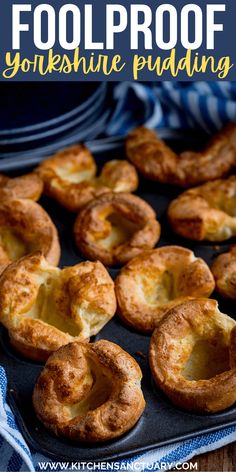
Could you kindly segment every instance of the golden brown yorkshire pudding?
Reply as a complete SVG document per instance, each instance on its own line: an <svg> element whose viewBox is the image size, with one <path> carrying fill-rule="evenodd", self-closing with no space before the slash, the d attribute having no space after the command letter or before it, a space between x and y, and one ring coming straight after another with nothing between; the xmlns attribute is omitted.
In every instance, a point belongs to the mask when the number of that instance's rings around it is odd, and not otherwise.
<svg viewBox="0 0 236 472"><path fill-rule="evenodd" d="M165 393L173 403L182 408L193 412L210 413L221 411L233 405L236 399L236 324L234 320L219 311L217 301L209 299L196 299L182 304L172 309L166 317L162 320L152 336L150 346L150 364L152 373L157 384Z"/></svg>
<svg viewBox="0 0 236 472"><path fill-rule="evenodd" d="M216 242L226 240L236 235L236 176L232 176L227 179L223 179L214 181L184 192L176 199L172 201L168 209L168 217L172 227L175 232L184 237L194 240L206 240Z"/></svg>
<svg viewBox="0 0 236 472"><path fill-rule="evenodd" d="M15 347L24 354L33 359L44 360L54 351L63 345L75 340L86 340L91 336L97 334L112 317L116 309L116 301L113 282L103 265L99 262L84 262L72 267L68 267L62 270L49 265L40 253L36 253L20 260L7 267L0 279L0 321L10 332L10 337Z"/></svg>
<svg viewBox="0 0 236 472"><path fill-rule="evenodd" d="M162 183L174 184L183 187L189 187L197 185L207 181L223 177L229 173L236 165L236 123L229 123L224 129L217 133L202 152L184 152L178 155L165 144L157 135L154 131L141 127L136 129L128 135L126 143L126 149L128 158L144 176Z"/></svg>
<svg viewBox="0 0 236 472"><path fill-rule="evenodd" d="M33 392L33 404L39 420L50 430L58 436L64 437L74 441L93 442L110 440L121 435L132 428L143 413L145 403L140 384L142 376L141 370L135 360L126 352L117 345L105 340L101 340L92 344L86 344L74 342L62 347L55 353L51 355L38 379Z"/></svg>
<svg viewBox="0 0 236 472"><path fill-rule="evenodd" d="M222 295L227 298L236 300L236 246L232 246L229 252L224 253L219 255L215 260L211 268L216 284L216 290Z"/></svg>
<svg viewBox="0 0 236 472"><path fill-rule="evenodd" d="M121 270L115 281L115 287L118 305L118 313L125 323L134 328L147 333L152 332L167 312L173 307L183 302L189 297L206 297L210 296L215 286L213 277L206 263L201 259L195 257L193 252L187 249L176 246L166 246L157 249L146 251L132 260L124 267Z"/></svg>
<svg viewBox="0 0 236 472"><path fill-rule="evenodd" d="M153 209L144 201L138 197L127 193L107 193L88 204L80 213L77 217L74 228L75 240L78 247L85 256L92 260L99 260L108 266L112 265L123 264L146 249L154 247L160 236L160 225L156 219L156 215Z"/></svg>
<svg viewBox="0 0 236 472"><path fill-rule="evenodd" d="M97 169L96 164L89 150L83 145L76 145L58 153L54 156L42 162L37 170L44 183L44 190L47 195L53 198L70 211L77 212L86 204L93 199L102 194L111 190L115 192L131 192L136 190L138 186L138 177L135 169L128 161L113 160L105 164L99 177L95 177Z"/></svg>
<svg viewBox="0 0 236 472"><path fill-rule="evenodd" d="M25 199L4 199L0 204L0 274L12 261L16 261L27 254L40 250L51 265L57 265L60 258L60 248L57 230L49 216L43 208L35 202Z"/></svg>
<svg viewBox="0 0 236 472"><path fill-rule="evenodd" d="M10 178L4 175L0 174L0 202L5 198L28 199L35 201L39 199L42 193L43 189L43 183L41 179L36 173L30 173L25 175L13 178Z"/></svg>

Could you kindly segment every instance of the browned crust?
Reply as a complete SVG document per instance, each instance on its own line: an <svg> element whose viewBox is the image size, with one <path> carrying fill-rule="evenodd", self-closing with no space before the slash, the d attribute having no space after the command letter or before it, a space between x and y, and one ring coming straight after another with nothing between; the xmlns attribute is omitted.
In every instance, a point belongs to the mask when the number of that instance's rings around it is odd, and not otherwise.
<svg viewBox="0 0 236 472"><path fill-rule="evenodd" d="M218 311L216 300L207 299L199 299L186 302L172 309L166 317L162 320L152 336L150 346L150 365L152 373L157 384L171 400L175 404L181 408L195 412L211 413L223 410L234 404L236 400L236 371L235 341L235 321ZM230 369L218 374L207 380L188 380L181 374L195 341L204 339L213 344L220 339L228 347L230 356Z"/></svg>
<svg viewBox="0 0 236 472"><path fill-rule="evenodd" d="M38 348L31 344L31 341L27 340L27 344L26 342L24 334L20 333L18 329L14 330L9 330L8 334L10 343L14 350L21 354L24 358L32 360L38 362L46 362L50 355L52 351L45 348Z"/></svg>
<svg viewBox="0 0 236 472"><path fill-rule="evenodd" d="M93 344L83 344L76 342L67 345L60 349L50 357L36 383L33 394L33 404L39 420L51 431L58 436L64 437L74 441L93 442L109 440L120 436L133 427L143 413L145 402L140 386L142 376L140 368L134 359L117 345L105 340L101 340ZM103 398L94 408L77 415L71 415L70 407L86 399L98 381L102 382L97 393L101 390L104 396L104 377L109 384L107 397Z"/></svg>
<svg viewBox="0 0 236 472"><path fill-rule="evenodd" d="M124 267L121 270L115 281L115 285L118 307L118 314L124 322L133 328L150 334L170 309L188 299L188 297L206 297L210 296L214 289L214 280L210 271L206 263L201 258L195 258L194 253L187 249L176 246L166 246L160 248L144 252L140 255L132 260ZM165 300L161 301L162 294L165 294ZM174 291L170 295L169 291ZM154 297L152 300L152 293Z"/></svg>
<svg viewBox="0 0 236 472"><path fill-rule="evenodd" d="M85 341L91 336L96 334L112 317L116 310L116 301L113 282L105 268L100 262L84 262L62 270L48 265L40 252L35 254L25 257L7 267L0 278L0 321L10 332L10 339L14 347L24 355L33 359L45 360L49 354L63 345L76 339Z"/></svg>
<svg viewBox="0 0 236 472"><path fill-rule="evenodd" d="M53 198L70 211L77 212L87 203L98 196L111 190L118 192L124 191L131 192L136 190L138 186L138 176L134 167L128 161L113 160L105 164L102 169L100 176L96 176L97 169L96 164L89 150L83 145L77 145L59 152L50 158L43 161L36 171L40 176L44 183L44 192L49 196ZM63 172L66 170L69 171L71 176L81 174L79 181L70 181Z"/></svg>
<svg viewBox="0 0 236 472"><path fill-rule="evenodd" d="M236 300L236 246L232 246L228 252L219 255L214 261L211 268L216 284L216 290L224 297Z"/></svg>
<svg viewBox="0 0 236 472"><path fill-rule="evenodd" d="M100 175L96 179L95 184L99 187L101 185L114 192L133 192L137 190L139 182L138 175L135 167L125 160L112 160L107 162L106 162L102 168Z"/></svg>
<svg viewBox="0 0 236 472"><path fill-rule="evenodd" d="M28 248L29 253L33 252L37 250L41 251L50 264L57 265L60 258L60 247L57 230L51 219L45 210L37 203L27 199L4 199L4 201L0 202L0 231L10 230L24 242ZM7 265L12 262L3 242L0 246L0 271L4 270Z"/></svg>
<svg viewBox="0 0 236 472"><path fill-rule="evenodd" d="M157 135L154 131L141 127L136 129L128 135L126 143L126 151L129 159L143 175L151 179L159 182L177 185L183 187L189 187L197 185L207 181L223 177L229 173L236 165L236 123L231 123L217 133L202 152L185 152L179 155L173 152Z"/></svg>
<svg viewBox="0 0 236 472"><path fill-rule="evenodd" d="M74 229L75 241L77 246L85 256L92 260L100 260L107 266L120 264L121 265L139 254L144 250L154 247L160 236L160 225L156 219L156 215L154 211L145 201L138 197L127 193L120 193L116 194L111 192L104 195L89 203L80 213L77 217L75 222ZM114 246L103 247L99 242L110 236L112 229L112 223L107 219L114 214L123 218L128 222L137 225L138 229L133 233L123 242Z"/></svg>
<svg viewBox="0 0 236 472"><path fill-rule="evenodd" d="M168 209L168 217L174 231L184 237L194 240L209 240L214 242L226 240L235 235L236 235L236 218L235 214L236 196L236 176L232 176L227 179L222 179L207 183L201 186L188 190L183 193L176 199L172 201Z"/></svg>
<svg viewBox="0 0 236 472"><path fill-rule="evenodd" d="M0 202L5 198L24 199L29 199L35 201L39 200L43 190L43 183L40 177L34 173L30 173L25 175L13 178L8 177L0 174Z"/></svg>

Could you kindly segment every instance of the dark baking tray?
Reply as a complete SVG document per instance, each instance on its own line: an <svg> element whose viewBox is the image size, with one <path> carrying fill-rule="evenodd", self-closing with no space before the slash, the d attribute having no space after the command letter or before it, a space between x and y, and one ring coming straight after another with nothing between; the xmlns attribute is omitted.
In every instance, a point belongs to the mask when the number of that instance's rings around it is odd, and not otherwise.
<svg viewBox="0 0 236 472"><path fill-rule="evenodd" d="M127 457L153 448L196 436L205 433L236 424L236 406L224 412L205 416L188 413L174 407L162 393L154 385L148 363L149 336L136 333L122 324L118 317L114 317L94 339L108 339L118 344L133 356L140 364L143 374L142 386L147 405L142 417L134 428L120 438L106 443L93 445L73 444L57 438L48 432L37 419L32 408L31 397L35 381L43 366L42 364L25 360L12 350L9 344L6 330L1 327L0 342L0 362L6 369L8 380L8 400L17 418L22 433L29 446L45 455L58 460L75 461L101 461ZM176 244L188 247L194 251L196 255L204 258L210 264L215 255L227 249L229 244L220 244L216 246L209 244L197 244L176 236L170 229L166 220L166 209L170 200L178 194L179 190L153 182L141 178L137 194L149 202L157 212L158 218L162 225L162 235L158 246L170 244ZM62 249L61 266L74 264L80 262L83 258L76 249L73 241L72 226L75 217L51 200L43 197L40 202L50 215L58 228ZM202 147L206 138L200 134L176 132L167 136L169 142L174 149L179 150ZM96 152L95 156L99 167L108 159L124 158L124 150L121 141L113 151ZM234 303L223 299L214 294L212 295L219 300L220 310L234 317L235 315ZM19 171L19 161L16 165L17 170L16 175L30 170L30 159ZM114 278L118 272L118 268L110 268L110 273ZM15 165L11 164L11 176Z"/></svg>

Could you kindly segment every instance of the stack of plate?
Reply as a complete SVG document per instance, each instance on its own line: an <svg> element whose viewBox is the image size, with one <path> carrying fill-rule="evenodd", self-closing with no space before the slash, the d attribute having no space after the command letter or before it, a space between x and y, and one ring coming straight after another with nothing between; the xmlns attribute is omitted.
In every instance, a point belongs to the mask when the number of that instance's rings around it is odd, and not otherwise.
<svg viewBox="0 0 236 472"><path fill-rule="evenodd" d="M92 140L101 134L104 130L110 114L110 100L107 83L89 83L52 83L42 84L38 83L28 84L5 84L1 85L0 104L0 158L8 161L16 158L41 157L49 155L76 142Z"/></svg>

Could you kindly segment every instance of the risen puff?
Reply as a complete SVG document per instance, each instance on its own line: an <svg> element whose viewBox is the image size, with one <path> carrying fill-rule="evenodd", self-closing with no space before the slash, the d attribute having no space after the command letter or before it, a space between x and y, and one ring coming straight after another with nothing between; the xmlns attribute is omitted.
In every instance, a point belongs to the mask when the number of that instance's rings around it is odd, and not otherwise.
<svg viewBox="0 0 236 472"><path fill-rule="evenodd" d="M199 299L186 302L172 309L159 325L152 335L150 346L150 364L152 373L157 384L171 400L176 405L191 412L212 413L223 410L233 405L236 400L236 324L234 320L219 311L216 300L208 299Z"/></svg>
<svg viewBox="0 0 236 472"><path fill-rule="evenodd" d="M50 430L55 434L76 441L90 442L105 441L119 436L133 427L140 417L145 407L145 403L140 385L142 376L140 368L134 359L117 345L105 340L101 340L93 344L83 344L75 342L61 348L50 357L37 381L33 394L33 404L39 420Z"/></svg>
<svg viewBox="0 0 236 472"><path fill-rule="evenodd" d="M236 246L232 246L230 251L219 255L215 260L213 264L211 269L216 283L216 290L222 295L227 298L236 300Z"/></svg>
<svg viewBox="0 0 236 472"><path fill-rule="evenodd" d="M0 320L10 332L10 337L15 347L21 352L31 358L44 360L54 351L63 345L75 340L85 340L98 333L101 329L114 315L116 308L116 302L113 282L103 265L99 262L85 262L63 269L56 268L49 265L40 253L35 253L12 264L4 271L0 279Z"/></svg>
<svg viewBox="0 0 236 472"><path fill-rule="evenodd" d="M111 190L115 192L131 192L136 190L138 186L138 178L136 170L131 164L126 161L114 160L107 162L103 167L100 176L96 176L97 169L96 164L89 150L83 145L76 145L58 153L54 156L42 162L37 170L44 183L44 189L45 193L55 199L63 206L69 210L75 212L79 211L83 206L96 197Z"/></svg>
<svg viewBox="0 0 236 472"><path fill-rule="evenodd" d="M229 123L224 129L217 133L202 152L184 152L178 155L163 142L154 131L141 127L136 129L128 135L126 143L126 149L128 158L144 176L162 183L174 184L183 187L191 187L207 181L216 179L224 176L230 172L236 165L236 123Z"/></svg>
<svg viewBox="0 0 236 472"><path fill-rule="evenodd" d="M4 199L0 204L0 273L13 261L15 261L23 256L39 249L51 265L57 265L60 258L60 248L57 230L49 216L43 208L38 204L30 200L24 199Z"/></svg>
<svg viewBox="0 0 236 472"><path fill-rule="evenodd" d="M118 314L128 325L143 332L152 332L167 312L173 307L181 303L190 297L206 297L210 296L215 286L213 277L206 263L201 259L195 257L193 252L187 249L176 246L166 246L154 250L146 251L137 257L131 260L120 272L115 281L115 287L118 305Z"/></svg>
<svg viewBox="0 0 236 472"><path fill-rule="evenodd" d="M207 240L215 242L229 239L236 234L236 176L232 176L227 179L217 180L189 190L183 193L171 203L168 209L168 217L174 231L184 237L194 240Z"/></svg>
<svg viewBox="0 0 236 472"><path fill-rule="evenodd" d="M88 204L79 214L75 222L74 231L76 244L85 256L92 260L99 260L108 266L119 264L123 264L140 253L145 249L152 248L160 238L160 225L156 219L156 215L153 209L143 200L136 196L125 193L107 193Z"/></svg>
<svg viewBox="0 0 236 472"><path fill-rule="evenodd" d="M0 201L6 198L23 199L29 199L35 201L39 199L42 193L43 189L43 183L40 177L34 173L30 173L25 175L13 178L10 178L4 175L0 174Z"/></svg>

